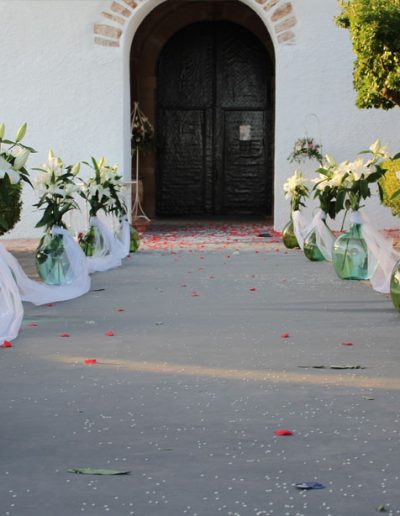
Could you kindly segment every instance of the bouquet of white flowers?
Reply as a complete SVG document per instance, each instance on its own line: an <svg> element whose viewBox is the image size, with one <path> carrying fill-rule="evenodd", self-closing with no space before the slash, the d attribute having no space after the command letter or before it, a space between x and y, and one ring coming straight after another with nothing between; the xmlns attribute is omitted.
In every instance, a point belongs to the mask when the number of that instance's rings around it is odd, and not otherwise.
<svg viewBox="0 0 400 516"><path fill-rule="evenodd" d="M81 197L87 201L90 207L89 214L91 217L96 216L101 209L106 213L113 213L117 215L126 214L127 210L122 197L123 186L122 177L118 172L118 165L109 166L103 156L99 161L92 157L92 165L84 163L94 169L94 175L90 177L87 181L82 180L82 186L79 193Z"/></svg>
<svg viewBox="0 0 400 516"><path fill-rule="evenodd" d="M294 211L299 210L300 206L305 206L303 201L308 197L309 193L309 189L307 185L308 182L300 171L295 170L293 176L289 177L283 187L285 194L285 199L289 199L291 203L291 210Z"/></svg>
<svg viewBox="0 0 400 516"><path fill-rule="evenodd" d="M79 173L80 167L79 161L76 165L65 166L60 158L55 156L51 149L48 154L48 161L39 168L33 169L41 172L36 177L34 183L34 187L40 198L38 203L33 206L45 210L42 217L35 227L41 227L45 226L48 230L54 226L66 228L65 224L63 221L63 216L70 211L79 208L73 197L78 190L78 187L75 182L75 176Z"/></svg>

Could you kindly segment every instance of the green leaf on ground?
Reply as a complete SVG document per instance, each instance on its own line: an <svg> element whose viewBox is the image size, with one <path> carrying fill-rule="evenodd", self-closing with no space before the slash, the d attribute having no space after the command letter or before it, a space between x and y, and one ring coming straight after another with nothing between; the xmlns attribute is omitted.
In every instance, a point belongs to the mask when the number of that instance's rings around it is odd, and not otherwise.
<svg viewBox="0 0 400 516"><path fill-rule="evenodd" d="M376 508L377 512L387 512L385 505L381 504L383 505L381 505Z"/></svg>
<svg viewBox="0 0 400 516"><path fill-rule="evenodd" d="M88 468L73 468L66 470L70 473L88 475L107 475L111 476L118 475L129 475L130 471L126 471L108 469Z"/></svg>
<svg viewBox="0 0 400 516"><path fill-rule="evenodd" d="M328 366L324 365L302 365L297 367L301 368L305 368L308 369L308 368L319 369L328 369L341 370L352 369L350 370L359 369L365 369L367 368L360 365L332 365Z"/></svg>

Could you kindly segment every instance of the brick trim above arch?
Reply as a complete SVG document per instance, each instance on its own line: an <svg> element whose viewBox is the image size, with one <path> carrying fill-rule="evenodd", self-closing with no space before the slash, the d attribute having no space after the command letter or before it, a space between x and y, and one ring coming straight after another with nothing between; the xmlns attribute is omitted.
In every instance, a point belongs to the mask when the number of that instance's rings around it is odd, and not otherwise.
<svg viewBox="0 0 400 516"><path fill-rule="evenodd" d="M139 5L143 4L149 0L112 0L107 10L101 12L100 15L104 20L94 24L94 40L95 44L111 48L118 48L127 22L134 14ZM278 44L287 45L291 45L295 43L295 35L294 28L297 24L297 19L294 13L292 2L284 0L251 0L256 4L261 5L268 15L275 32Z"/></svg>

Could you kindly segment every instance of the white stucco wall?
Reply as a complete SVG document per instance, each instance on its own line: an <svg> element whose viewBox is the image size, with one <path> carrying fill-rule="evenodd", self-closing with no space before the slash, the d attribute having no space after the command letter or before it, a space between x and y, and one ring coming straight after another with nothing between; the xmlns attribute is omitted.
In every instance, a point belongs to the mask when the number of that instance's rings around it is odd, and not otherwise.
<svg viewBox="0 0 400 516"><path fill-rule="evenodd" d="M338 12L337 0L294 0L298 22L296 29L296 46L278 46L277 65L276 169L275 214L275 225L281 228L288 216L288 202L284 200L281 194L282 185L286 177L291 174L294 168L286 159L298 137L304 136L305 132L322 142L325 152L332 154L339 162L346 159L353 160L357 152L365 149L379 137L383 142L388 143L391 151L398 152L400 148L400 111L397 107L388 112L381 110L358 110L355 105L356 94L353 89L352 76L354 57L349 33L334 24L333 19ZM368 212L372 214L377 225L381 227L398 227L399 221L393 218L389 210L380 205L378 195L367 201ZM307 176L312 177L312 166L308 165L298 167L307 171Z"/></svg>
<svg viewBox="0 0 400 516"><path fill-rule="evenodd" d="M0 119L6 124L7 134L14 137L17 126L25 120L28 124L28 132L23 142L37 149L38 153L30 157L30 167L38 166L46 160L48 148L52 148L67 164L81 160L89 160L91 156L106 155L110 162L123 163L123 140L121 136L123 129L123 65L120 53L109 52L93 43L93 23L107 3L103 0L0 0L0 61L1 65L0 96L1 100ZM14 238L40 236L43 230L34 228L40 214L31 207L35 200L34 194L28 187L24 187L24 208L22 220L7 237Z"/></svg>
<svg viewBox="0 0 400 516"><path fill-rule="evenodd" d="M38 166L44 160L50 147L68 163L104 154L112 162L120 163L126 178L130 178L129 119L130 115L129 80L129 51L134 34L144 17L163 0L142 0L127 23L118 49L94 45L93 25L100 20L100 12L110 7L110 0L0 0L0 63L1 67L0 94L1 101L0 118L7 126L7 133L13 136L19 124L27 120L29 127L25 142L40 151L30 159L29 166ZM267 11L254 0L242 0L262 17L271 33L275 46L277 70L276 102L275 185L275 225L279 230L288 219L289 208L281 193L284 180L295 168L286 160L295 140L306 133L323 142L325 150L340 160L354 158L356 152L365 148L379 136L394 151L400 150L400 111L358 110L355 106L355 94L352 87L353 54L348 33L336 27L332 19L338 10L336 0L292 0L297 21L295 45L278 45L270 18L273 10ZM23 219L7 237L12 238L39 236L42 232L33 228L40 215L31 208L35 200L32 192L25 187ZM397 223L388 210L379 206L379 200L368 202L368 208L381 227L396 227ZM311 175L311 167L306 165L307 173Z"/></svg>

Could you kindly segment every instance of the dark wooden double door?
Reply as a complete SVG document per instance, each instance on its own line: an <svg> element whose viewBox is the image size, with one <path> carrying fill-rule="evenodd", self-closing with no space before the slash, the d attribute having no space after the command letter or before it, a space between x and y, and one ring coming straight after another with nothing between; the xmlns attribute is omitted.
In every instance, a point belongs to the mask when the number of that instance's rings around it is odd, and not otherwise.
<svg viewBox="0 0 400 516"><path fill-rule="evenodd" d="M223 215L262 215L271 213L273 180L272 162L273 132L271 81L272 66L265 48L253 34L238 25L228 22L201 22L187 27L176 34L167 44L160 57L158 68L157 97L157 214L162 216Z"/></svg>

